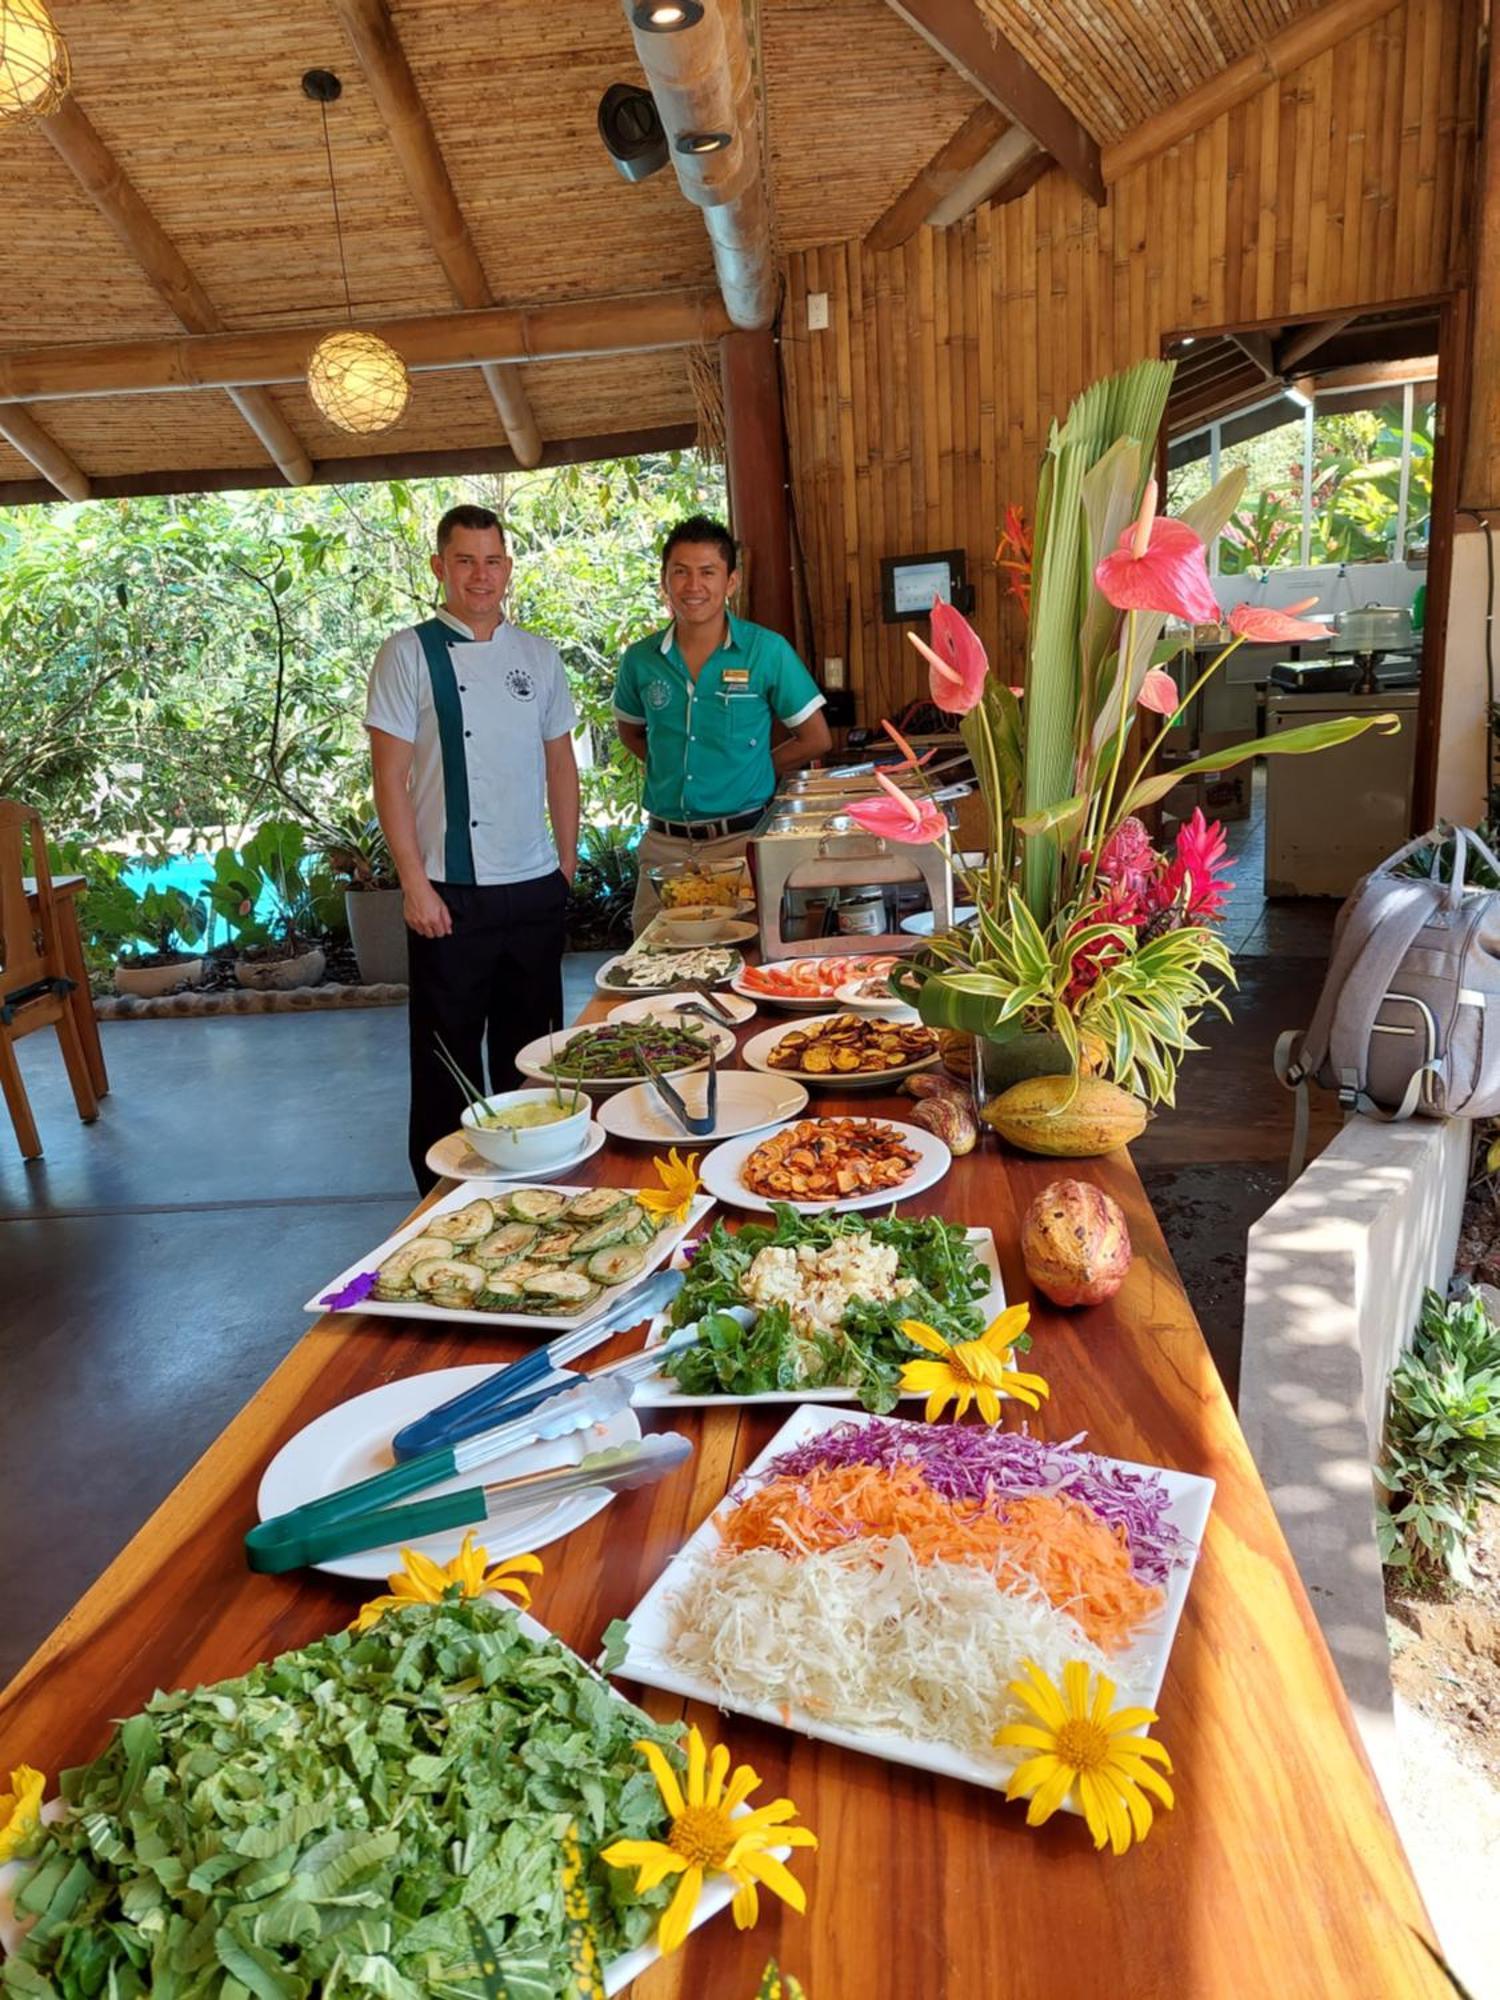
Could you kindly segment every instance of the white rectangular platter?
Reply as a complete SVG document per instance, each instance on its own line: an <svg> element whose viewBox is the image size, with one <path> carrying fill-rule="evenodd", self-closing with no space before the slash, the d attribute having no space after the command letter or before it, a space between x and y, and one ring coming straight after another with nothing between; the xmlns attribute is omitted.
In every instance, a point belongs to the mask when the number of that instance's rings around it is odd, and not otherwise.
<svg viewBox="0 0 1500 2000"><path fill-rule="evenodd" d="M672 1377L657 1372L643 1379L634 1390L632 1402L635 1408L679 1408L771 1404L839 1405L857 1400L855 1390L842 1387L788 1389L741 1395L686 1394L677 1388ZM966 1233L969 1244L992 1278L989 1291L975 1302L986 1324L1005 1309L1006 1299L993 1234L988 1228L970 1228ZM661 1344L671 1332L664 1314L655 1316L647 1332L646 1348ZM681 1246L672 1257L672 1268L685 1268L687 1260ZM922 1401L923 1392L906 1392L902 1401Z"/></svg>
<svg viewBox="0 0 1500 2000"><path fill-rule="evenodd" d="M630 1616L627 1654L616 1671L620 1676L886 1760L993 1789L1003 1789L1012 1765L981 1759L953 1745L884 1731L862 1731L831 1724L799 1709L728 1701L714 1684L680 1668L670 1658L671 1598L691 1567L709 1559L720 1540L717 1518L735 1505L745 1489L777 1455L840 1423L876 1421L859 1413L804 1406L798 1408L720 1504L673 1559ZM1192 1558L1174 1568L1165 1587L1165 1601L1158 1616L1114 1662L1110 1672L1151 1708L1156 1705L1212 1502L1214 1482L1197 1476L1103 1459L1134 1473L1155 1472L1171 1497L1169 1519L1192 1544Z"/></svg>
<svg viewBox="0 0 1500 2000"><path fill-rule="evenodd" d="M463 1208L478 1198L493 1199L534 1184L523 1179L465 1180L325 1285L303 1307L312 1314L336 1311L413 1320L528 1329L545 1336L571 1330L609 1312L611 1301L627 1292L664 1263L713 1206L712 1197L695 1195L685 1220L662 1229L646 1250L647 1261L626 1285L603 1289L581 1313L527 1313L444 1307L407 1301L379 1301L367 1296L346 1307L331 1306L324 1301L375 1269L407 1241L424 1233L434 1217ZM586 1192L584 1184L547 1183L550 1191L571 1197Z"/></svg>

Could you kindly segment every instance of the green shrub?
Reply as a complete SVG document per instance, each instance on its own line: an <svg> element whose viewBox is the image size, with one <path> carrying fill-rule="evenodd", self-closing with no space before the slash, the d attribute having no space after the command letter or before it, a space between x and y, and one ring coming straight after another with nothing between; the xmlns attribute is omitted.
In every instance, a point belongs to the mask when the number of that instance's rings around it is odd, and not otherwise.
<svg viewBox="0 0 1500 2000"><path fill-rule="evenodd" d="M1467 1584L1471 1577L1466 1548L1480 1502L1500 1496L1500 1333L1476 1295L1446 1305L1435 1292L1427 1292L1413 1344L1394 1369L1390 1384L1383 1463L1375 1472L1390 1497L1378 1507L1378 1540L1382 1561L1390 1568Z"/></svg>

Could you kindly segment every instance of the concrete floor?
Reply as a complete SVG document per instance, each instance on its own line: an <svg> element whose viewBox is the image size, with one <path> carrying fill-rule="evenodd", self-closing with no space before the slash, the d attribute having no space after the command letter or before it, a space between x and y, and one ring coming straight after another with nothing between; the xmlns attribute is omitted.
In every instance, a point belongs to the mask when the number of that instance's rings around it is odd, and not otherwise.
<svg viewBox="0 0 1500 2000"><path fill-rule="evenodd" d="M48 1157L26 1166L0 1123L0 1451L8 1500L0 1512L0 1571L7 1613L0 1623L1 1685L288 1351L305 1324L301 1302L399 1220L413 1201L404 1155L406 1060L404 1010L103 1024L112 1089L93 1128L78 1124L53 1038L37 1034L19 1047ZM1177 1110L1156 1117L1135 1152L1219 1365L1232 1388L1237 1373L1245 1230L1277 1194L1290 1126L1288 1101L1269 1074L1270 1049L1280 1028L1308 1020L1320 977L1332 908L1261 909L1257 817L1232 830L1244 862L1227 932L1244 954L1234 1024L1215 1023L1203 1037L1215 1053L1185 1067ZM591 994L599 954L567 962L567 1019Z"/></svg>

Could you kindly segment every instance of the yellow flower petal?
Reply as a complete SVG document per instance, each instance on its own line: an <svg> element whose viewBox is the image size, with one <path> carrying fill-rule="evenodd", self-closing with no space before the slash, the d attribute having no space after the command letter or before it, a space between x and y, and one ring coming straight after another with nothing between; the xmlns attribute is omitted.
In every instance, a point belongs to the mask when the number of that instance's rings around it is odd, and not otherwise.
<svg viewBox="0 0 1500 2000"><path fill-rule="evenodd" d="M436 1564L430 1557L415 1549L404 1548L400 1551L405 1572L388 1578L392 1589L399 1595L407 1595L402 1583L408 1584L416 1601L437 1602L443 1598L453 1580L445 1569Z"/></svg>
<svg viewBox="0 0 1500 2000"><path fill-rule="evenodd" d="M743 1862L744 1869L800 1914L806 1911L806 1890L776 1856L763 1852L747 1856Z"/></svg>
<svg viewBox="0 0 1500 2000"><path fill-rule="evenodd" d="M671 1901L659 1924L657 1938L659 1948L665 1957L679 1947L688 1934L693 1914L702 1889L703 1869L692 1865L684 1871Z"/></svg>
<svg viewBox="0 0 1500 2000"><path fill-rule="evenodd" d="M45 1782L43 1773L24 1763L10 1771L9 1790L0 1794L0 1861L7 1859L19 1850L39 1825Z"/></svg>
<svg viewBox="0 0 1500 2000"><path fill-rule="evenodd" d="M945 1357L951 1353L950 1345L946 1339L928 1324L914 1320L906 1320L899 1323L899 1330L908 1341L932 1354Z"/></svg>
<svg viewBox="0 0 1500 2000"><path fill-rule="evenodd" d="M759 1898L755 1883L747 1878L738 1888L731 1904L733 1917L737 1928L744 1929L752 1928L759 1919Z"/></svg>
<svg viewBox="0 0 1500 2000"><path fill-rule="evenodd" d="M929 1396L924 1407L924 1419L929 1423L936 1422L947 1404L951 1391L946 1388L934 1389Z"/></svg>
<svg viewBox="0 0 1500 2000"><path fill-rule="evenodd" d="M722 1801L723 1787L730 1768L731 1760L727 1746L719 1745L714 1748L710 1761L706 1801L711 1806L719 1806Z"/></svg>
<svg viewBox="0 0 1500 2000"><path fill-rule="evenodd" d="M1071 1660L1065 1664L1063 1672L1063 1691L1068 1715L1073 1718L1084 1719L1090 1714L1088 1695L1089 1670L1083 1661Z"/></svg>
<svg viewBox="0 0 1500 2000"><path fill-rule="evenodd" d="M1073 1784L1074 1774L1070 1766L1059 1762L1058 1767L1037 1789L1031 1799L1027 1814L1027 1824L1034 1827L1045 1823L1063 1804Z"/></svg>
<svg viewBox="0 0 1500 2000"><path fill-rule="evenodd" d="M1165 1772L1170 1773L1173 1768L1172 1760L1164 1745L1154 1739L1128 1737L1113 1740L1111 1746L1112 1759L1131 1764L1144 1759L1150 1759L1162 1766Z"/></svg>
<svg viewBox="0 0 1500 2000"><path fill-rule="evenodd" d="M1132 1769L1129 1774L1131 1781L1152 1793L1166 1809L1173 1809L1175 1805L1175 1794L1170 1784L1151 1766L1143 1764Z"/></svg>
<svg viewBox="0 0 1500 2000"><path fill-rule="evenodd" d="M1011 1801L1028 1796L1059 1769L1064 1768L1054 1752L1050 1749L1020 1763L1007 1781L1006 1798Z"/></svg>
<svg viewBox="0 0 1500 2000"><path fill-rule="evenodd" d="M995 1389L987 1384L982 1384L975 1390L975 1399L980 1416L986 1424L993 1426L999 1423L1002 1413L1000 1396Z"/></svg>
<svg viewBox="0 0 1500 2000"><path fill-rule="evenodd" d="M680 1817L687 1808L676 1773L660 1745L647 1739L633 1745L645 1759L655 1779L668 1815L674 1819Z"/></svg>
<svg viewBox="0 0 1500 2000"><path fill-rule="evenodd" d="M663 1843L639 1840L623 1840L602 1851L601 1858L611 1867L638 1869L637 1893L646 1893L657 1887L667 1878L683 1871L687 1865L685 1859Z"/></svg>
<svg viewBox="0 0 1500 2000"><path fill-rule="evenodd" d="M396 1596L384 1594L366 1602L348 1629L356 1633L362 1633L373 1627L388 1610L400 1608L405 1600Z"/></svg>
<svg viewBox="0 0 1500 2000"><path fill-rule="evenodd" d="M1110 1735L1125 1734L1140 1726L1148 1726L1158 1720L1157 1712L1141 1707L1129 1707L1112 1712L1107 1718L1096 1716Z"/></svg>
<svg viewBox="0 0 1500 2000"><path fill-rule="evenodd" d="M1100 1785L1094 1773L1085 1771L1079 1774L1077 1790L1087 1825L1096 1850L1102 1849L1111 1837L1111 1828Z"/></svg>
<svg viewBox="0 0 1500 2000"><path fill-rule="evenodd" d="M992 1321L986 1331L985 1338L1008 1349L1013 1348L1017 1339L1028 1328L1030 1313L1029 1303L1024 1302L1007 1308Z"/></svg>
<svg viewBox="0 0 1500 2000"><path fill-rule="evenodd" d="M1120 1796L1123 1800L1130 1816L1135 1841L1143 1840L1150 1831L1154 1817L1150 1803L1138 1786L1130 1779L1117 1772L1112 1774Z"/></svg>
<svg viewBox="0 0 1500 2000"><path fill-rule="evenodd" d="M1050 1386L1046 1379L1032 1373L1017 1371L1007 1371L1003 1378L1002 1385L1005 1394L1026 1402L1033 1408L1039 1407L1038 1399L1050 1397Z"/></svg>
<svg viewBox="0 0 1500 2000"><path fill-rule="evenodd" d="M1108 1675L1100 1672L1095 1674L1095 1690L1091 1718L1096 1725L1103 1726L1109 1715L1115 1692L1115 1685Z"/></svg>
<svg viewBox="0 0 1500 2000"><path fill-rule="evenodd" d="M724 1811L732 1815L759 1786L762 1780L752 1767L747 1764L738 1767L733 1773L721 1803Z"/></svg>
<svg viewBox="0 0 1500 2000"><path fill-rule="evenodd" d="M1028 1677L1026 1681L1009 1683L1008 1691L1035 1714L1044 1725L1054 1730L1061 1728L1067 1719L1067 1711L1058 1692L1040 1669L1029 1661L1022 1664Z"/></svg>
<svg viewBox="0 0 1500 2000"><path fill-rule="evenodd" d="M993 1740L998 1747L1014 1747L1050 1751L1055 1741L1054 1733L1033 1724L1013 1723L1004 1726L995 1732Z"/></svg>
<svg viewBox="0 0 1500 2000"><path fill-rule="evenodd" d="M687 1745L688 1771L686 1793L688 1805L693 1808L705 1804L705 1783L706 1749L703 1738L697 1727L693 1726L688 1732Z"/></svg>

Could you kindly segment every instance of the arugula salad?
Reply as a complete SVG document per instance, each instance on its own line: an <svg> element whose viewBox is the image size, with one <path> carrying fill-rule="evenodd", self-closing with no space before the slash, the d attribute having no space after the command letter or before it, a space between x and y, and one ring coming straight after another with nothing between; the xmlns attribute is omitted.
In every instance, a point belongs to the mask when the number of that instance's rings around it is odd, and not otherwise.
<svg viewBox="0 0 1500 2000"><path fill-rule="evenodd" d="M562 1645L527 1637L511 1609L480 1600L396 1610L361 1637L342 1632L207 1689L160 1695L121 1727L96 1763L62 1775L67 1816L34 1836L15 1912L35 1925L17 1951L0 1964L0 1994L14 1996L301 1999L314 1993L407 1999L502 1990L514 2000L554 2000L570 1991L562 1838L574 1826L597 1949L604 1964L649 1938L674 1885L638 1897L630 1872L611 1870L596 1857L614 1838L662 1838L668 1824L654 1780L631 1744L644 1737L674 1748L677 1735L613 1693ZM478 1971L487 1955L497 1967L490 1983Z"/></svg>
<svg viewBox="0 0 1500 2000"><path fill-rule="evenodd" d="M975 1338L985 1327L977 1303L989 1292L993 1277L969 1243L965 1228L934 1218L803 1213L777 1203L771 1224L745 1224L733 1232L717 1221L694 1251L683 1288L670 1308L672 1326L701 1323L698 1343L663 1357L662 1369L686 1395L739 1395L835 1387L851 1389L868 1411L885 1414L898 1402L900 1367L920 1351L898 1331L902 1319L921 1319L953 1342ZM734 1311L747 1307L753 1316L747 1328Z"/></svg>

